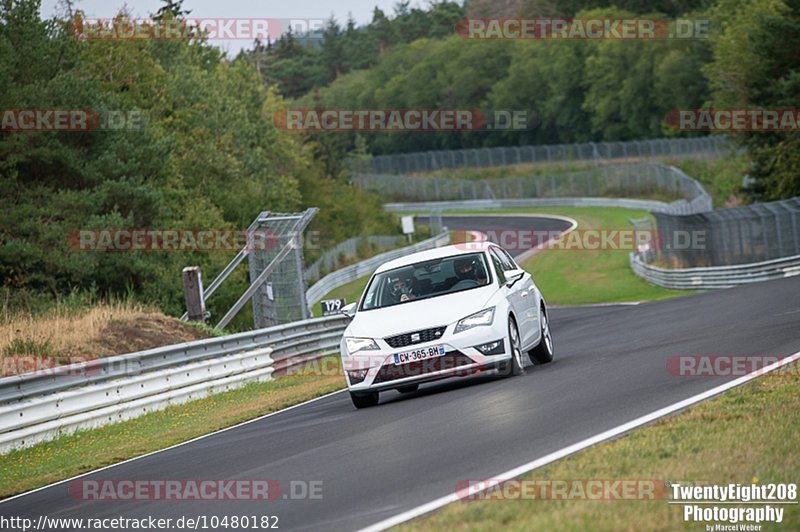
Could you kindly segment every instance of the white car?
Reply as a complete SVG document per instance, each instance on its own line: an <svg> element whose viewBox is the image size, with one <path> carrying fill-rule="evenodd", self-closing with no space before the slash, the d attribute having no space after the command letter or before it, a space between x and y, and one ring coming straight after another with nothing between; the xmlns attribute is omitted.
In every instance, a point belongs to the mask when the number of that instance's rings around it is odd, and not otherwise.
<svg viewBox="0 0 800 532"><path fill-rule="evenodd" d="M521 375L527 365L551 362L553 355L553 344L548 323L545 301L530 274L521 269L506 251L494 244L484 242L453 245L417 253L385 263L373 274L358 303L343 309L353 318L344 333L340 349L351 398L357 409L377 405L380 391L396 389L403 393L415 391L421 382L473 374L483 370L498 369L504 375Z"/></svg>

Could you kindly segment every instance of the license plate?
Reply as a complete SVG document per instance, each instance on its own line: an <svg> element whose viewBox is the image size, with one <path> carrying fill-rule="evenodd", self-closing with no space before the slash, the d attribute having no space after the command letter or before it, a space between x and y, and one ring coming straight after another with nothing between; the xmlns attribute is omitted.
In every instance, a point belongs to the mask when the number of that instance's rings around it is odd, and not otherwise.
<svg viewBox="0 0 800 532"><path fill-rule="evenodd" d="M394 354L394 361L395 365L401 365L423 360L434 358L445 354L444 346L442 344L433 346L400 353Z"/></svg>

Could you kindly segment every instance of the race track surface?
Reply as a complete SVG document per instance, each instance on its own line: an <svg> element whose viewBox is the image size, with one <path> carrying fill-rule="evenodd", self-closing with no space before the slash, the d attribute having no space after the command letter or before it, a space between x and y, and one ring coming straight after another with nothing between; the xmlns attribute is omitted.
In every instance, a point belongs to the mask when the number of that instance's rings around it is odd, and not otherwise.
<svg viewBox="0 0 800 532"><path fill-rule="evenodd" d="M85 479L276 479L286 487L290 481L322 480L321 500L228 501L208 502L178 501L96 502L70 497L68 482L0 503L0 516L99 517L183 517L266 514L278 516L280 530L356 530L453 492L458 481L488 478L728 381L726 377L676 377L667 371L667 358L676 355L790 355L800 350L800 277L796 277L640 305L550 309L556 355L553 363L529 368L526 375L508 379L492 377L462 378L424 385L415 394L383 393L379 407L356 411L344 392L188 444L89 475ZM505 220L473 220L473 229Z"/></svg>

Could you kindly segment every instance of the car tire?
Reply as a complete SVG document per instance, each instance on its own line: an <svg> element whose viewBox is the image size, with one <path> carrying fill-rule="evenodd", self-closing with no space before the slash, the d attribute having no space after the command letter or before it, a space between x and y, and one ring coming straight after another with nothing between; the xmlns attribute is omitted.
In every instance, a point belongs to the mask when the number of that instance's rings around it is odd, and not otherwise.
<svg viewBox="0 0 800 532"><path fill-rule="evenodd" d="M546 313L543 308L540 314L540 324L541 338L537 346L528 352L529 357L534 364L545 364L552 361L554 353L552 337L549 326L549 321Z"/></svg>
<svg viewBox="0 0 800 532"><path fill-rule="evenodd" d="M509 334L509 344L511 352L511 356L510 360L506 361L501 365L500 374L507 377L521 375L525 372L522 361L522 353L519 334L517 325L513 317L510 317L508 326Z"/></svg>
<svg viewBox="0 0 800 532"><path fill-rule="evenodd" d="M399 392L404 394L408 393L412 393L418 390L419 388L419 384L413 384L404 386L396 388Z"/></svg>
<svg viewBox="0 0 800 532"><path fill-rule="evenodd" d="M350 395L353 405L358 409L376 406L379 401L379 392L356 393L350 392Z"/></svg>

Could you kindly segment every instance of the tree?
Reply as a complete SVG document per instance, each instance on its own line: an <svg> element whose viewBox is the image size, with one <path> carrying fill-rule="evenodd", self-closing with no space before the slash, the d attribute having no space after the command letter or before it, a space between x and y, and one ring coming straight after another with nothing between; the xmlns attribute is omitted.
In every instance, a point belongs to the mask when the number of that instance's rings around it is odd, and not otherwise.
<svg viewBox="0 0 800 532"><path fill-rule="evenodd" d="M160 7L156 14L152 15L154 19L162 19L168 17L178 19L188 16L191 12L191 10L183 10L183 4L184 0L160 0L164 5Z"/></svg>
<svg viewBox="0 0 800 532"><path fill-rule="evenodd" d="M712 91L712 106L718 108L794 108L800 100L800 57L797 52L800 47L800 2L796 0L721 0L708 12L720 30L712 36L713 60L705 69ZM796 131L782 132L753 131L736 134L735 139L749 150L752 163L750 174L757 181L748 191L754 199L771 200L800 195L800 145Z"/></svg>
<svg viewBox="0 0 800 532"><path fill-rule="evenodd" d="M321 57L328 73L329 79L335 79L345 72L344 39L342 32L334 18L332 16L325 27L321 53Z"/></svg>
<svg viewBox="0 0 800 532"><path fill-rule="evenodd" d="M390 21L382 10L376 6L373 11L373 17L368 29L374 40L378 41L379 55L383 56L389 45L395 43L394 28Z"/></svg>

